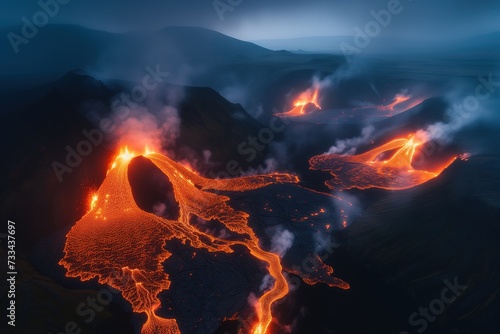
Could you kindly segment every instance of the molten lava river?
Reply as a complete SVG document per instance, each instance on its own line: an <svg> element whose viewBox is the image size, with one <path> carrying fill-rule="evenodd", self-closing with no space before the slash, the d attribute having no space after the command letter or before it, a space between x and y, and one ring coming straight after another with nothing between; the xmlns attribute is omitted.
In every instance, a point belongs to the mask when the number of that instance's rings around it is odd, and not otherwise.
<svg viewBox="0 0 500 334"><path fill-rule="evenodd" d="M389 190L401 190L411 188L424 183L438 176L445 169L455 161L456 157L449 159L432 171L416 169L412 166L415 154L421 145L425 144L426 139L420 139L415 135L411 135L407 138L401 138L393 140L376 148L362 154L354 155L325 154L312 157L309 162L311 169L318 170L329 171L335 178L326 182L326 185L332 189L339 191L355 188L361 189L378 188ZM396 150L388 159L380 158L382 154Z"/></svg>
<svg viewBox="0 0 500 334"><path fill-rule="evenodd" d="M97 277L99 282L120 290L124 298L131 303L133 311L146 314L147 319L142 328L142 333L170 334L181 333L176 319L169 319L158 316L155 311L159 309L161 302L157 295L170 287L169 275L164 271L163 262L172 255L164 247L169 240L176 239L195 248L205 249L211 252L233 253L232 246L243 245L253 257L266 264L269 274L274 280L274 285L259 297L255 307L257 320L252 322L250 333L257 334L268 333L273 318L272 311L273 303L287 295L289 288L279 256L262 248L258 237L248 225L248 213L235 210L228 205L229 197L206 191L213 190L239 192L256 189L278 183L298 183L298 177L287 174L275 174L252 176L223 180L205 178L159 153L147 152L141 155L152 162L171 181L175 199L180 209L178 221L169 220L140 209L134 199L128 176L129 162L138 155L123 149L116 157L101 186L92 197L89 210L73 227L67 235L63 258L60 262L67 271L66 276L89 280ZM207 221L217 220L238 237L229 240L203 232L190 223L192 217L198 217ZM350 286L338 278L330 277L327 283L347 290ZM329 274L334 271L331 267L323 264ZM317 283L307 278L306 283L312 284Z"/></svg>

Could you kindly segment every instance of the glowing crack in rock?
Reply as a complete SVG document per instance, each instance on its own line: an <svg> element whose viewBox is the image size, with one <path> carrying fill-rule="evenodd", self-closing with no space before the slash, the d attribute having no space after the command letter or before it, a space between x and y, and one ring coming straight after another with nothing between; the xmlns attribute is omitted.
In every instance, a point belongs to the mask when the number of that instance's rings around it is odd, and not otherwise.
<svg viewBox="0 0 500 334"><path fill-rule="evenodd" d="M251 334L267 333L273 318L271 308L274 302L284 297L289 291L279 256L260 247L258 237L248 225L248 213L235 210L228 205L229 197L206 191L209 190L246 191L277 183L298 183L298 177L288 174L275 174L251 176L223 180L205 178L161 154L147 151L142 156L149 160L168 177L173 187L174 196L181 210L177 221L166 219L140 209L134 199L128 176L129 162L138 155L123 148L112 164L101 186L90 200L90 210L75 224L67 235L63 258L60 262L67 271L66 276L89 280L97 277L99 283L106 284L121 291L124 298L131 303L134 312L145 313L148 317L142 328L143 334L180 334L176 319L168 319L158 316L155 312L161 305L157 295L170 287L169 275L163 269L163 262L172 255L164 247L168 241L175 238L196 248L202 248L212 252L233 253L233 245L244 245L252 256L266 263L270 275L274 280L274 285L259 298L256 307L257 320L252 325ZM221 222L226 228L239 236L238 240L226 240L201 231L189 222L194 215L208 221L215 219ZM345 289L349 288L348 284L334 277L324 277L330 286L337 286ZM319 282L307 276L302 275L307 283L312 284ZM331 274L334 270L321 262L322 268Z"/></svg>
<svg viewBox="0 0 500 334"><path fill-rule="evenodd" d="M364 153L356 155L347 155L325 154L312 157L309 162L311 169L318 170L329 171L335 178L326 182L326 185L335 190L340 191L355 188L361 189L376 188L391 190L399 190L411 188L424 183L440 175L444 169L445 169L455 161L457 156L443 163L434 170L430 171L415 169L412 165L415 153L421 145L428 141L424 138L418 139L416 135L411 135L407 138L401 138L393 140L376 148ZM378 159L380 155L395 150L395 152L388 159Z"/></svg>

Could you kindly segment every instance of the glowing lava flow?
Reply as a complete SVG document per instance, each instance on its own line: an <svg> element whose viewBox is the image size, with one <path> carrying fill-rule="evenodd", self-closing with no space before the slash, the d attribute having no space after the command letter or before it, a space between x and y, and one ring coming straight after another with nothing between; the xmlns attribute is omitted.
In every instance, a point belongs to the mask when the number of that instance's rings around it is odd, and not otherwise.
<svg viewBox="0 0 500 334"><path fill-rule="evenodd" d="M425 100L422 98L417 98L412 101L411 102L412 96L404 94L397 94L393 100L390 104L377 107L378 110L387 112L390 114L387 116L393 116L399 113L403 112L412 108L423 102Z"/></svg>
<svg viewBox="0 0 500 334"><path fill-rule="evenodd" d="M293 103L294 108L287 112L273 114L276 116L281 117L293 117L302 116L314 110L320 110L321 108L318 101L319 87L312 87L301 93L297 99Z"/></svg>
<svg viewBox="0 0 500 334"><path fill-rule="evenodd" d="M365 153L351 156L347 155L325 154L313 157L309 161L311 169L329 171L335 178L326 182L327 186L338 191L355 188L361 189L376 188L380 188L390 190L399 190L411 188L424 183L436 177L454 161L456 157L444 163L434 171L429 171L414 169L412 163L415 153L420 145L425 143L424 139L419 140L414 135L407 138L396 139ZM382 153L398 149L390 158L383 160L377 159Z"/></svg>
<svg viewBox="0 0 500 334"><path fill-rule="evenodd" d="M147 320L142 329L143 334L180 334L177 320L159 317L155 312L161 305L157 296L161 291L169 289L170 283L168 275L164 271L163 262L172 255L164 248L166 241L176 238L196 248L204 248L211 252L233 253L231 246L244 245L254 257L267 263L269 272L274 280L274 285L260 297L256 306L257 320L252 329L253 334L267 334L272 318L271 305L289 292L279 255L263 250L259 245L259 239L248 225L248 213L235 210L228 205L229 197L216 194L207 190L243 191L260 188L275 183L298 183L298 177L287 174L275 174L252 176L223 180L208 179L200 176L161 154L148 152L143 155L159 168L172 183L174 196L179 205L180 213L177 221L169 220L144 211L136 205L128 179L128 165L136 155L123 149L116 159L99 189L91 198L90 211L78 221L68 234L64 250L65 256L60 262L67 270L66 276L87 280L97 277L100 283L109 285L121 291L124 298L132 304L133 311L147 314ZM193 214L207 221L214 219L220 221L226 228L239 236L238 240L225 240L201 231L189 223ZM334 279L332 285L349 287L339 279Z"/></svg>
<svg viewBox="0 0 500 334"><path fill-rule="evenodd" d="M400 104L407 101L412 97L407 95L401 94L397 94L394 98L392 103L391 103L388 105L381 106L376 109L378 109L382 111L388 111L393 112L395 111L395 107Z"/></svg>

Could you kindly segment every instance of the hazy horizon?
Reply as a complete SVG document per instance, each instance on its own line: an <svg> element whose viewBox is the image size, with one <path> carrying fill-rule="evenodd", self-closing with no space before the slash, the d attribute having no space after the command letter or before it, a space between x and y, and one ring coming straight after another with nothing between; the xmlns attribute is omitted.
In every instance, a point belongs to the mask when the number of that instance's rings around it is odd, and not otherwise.
<svg viewBox="0 0 500 334"><path fill-rule="evenodd" d="M268 38L250 39L244 39L226 32L218 31L209 27L194 26L188 25L168 25L155 29L136 29L120 32L111 32L104 29L89 27L80 24L70 23L49 23L48 26L72 26L84 29L106 33L118 34L135 33L155 33L170 28L194 28L207 29L242 41L249 42L268 49L273 50L302 51L308 53L342 53L341 43L346 43L355 47L357 33L340 35L313 35L301 37ZM437 39L422 39L415 36L411 38L406 38L399 36L387 36L382 34L372 37L368 36L370 40L377 41L379 45L370 45L370 50L375 51L390 47L391 51L397 50L399 47L425 50L425 49L438 47L445 48L455 43L481 36L491 34L500 33L500 29L496 29L490 31L480 32L464 35L456 35L445 40ZM18 27L15 25L0 26L5 30L12 31ZM397 42L395 48L390 44L395 44L390 42ZM3 41L9 42L8 38Z"/></svg>
<svg viewBox="0 0 500 334"><path fill-rule="evenodd" d="M491 0L476 1L466 0L457 1L443 0L437 7L435 1L425 0L416 1L406 0L359 0L346 2L323 0L314 0L309 2L280 0L270 3L263 1L206 1L196 0L174 4L170 1L148 0L141 3L132 0L120 1L114 0L104 3L94 0L82 3L70 1L66 4L59 4L58 9L49 19L49 24L75 24L86 28L110 32L124 32L142 30L158 30L168 26L192 26L210 29L238 39L247 41L266 40L277 40L323 36L354 36L358 28L364 31L369 21L374 21L374 15L392 9L394 14L380 27L380 31L375 31L377 35L404 39L429 40L449 39L458 36L472 36L500 30L500 2ZM41 3L51 4L51 0L44 0L37 2L18 1L0 4L0 17L2 21L2 27L18 27L19 32L23 24L23 16L31 20L34 14L41 10Z"/></svg>

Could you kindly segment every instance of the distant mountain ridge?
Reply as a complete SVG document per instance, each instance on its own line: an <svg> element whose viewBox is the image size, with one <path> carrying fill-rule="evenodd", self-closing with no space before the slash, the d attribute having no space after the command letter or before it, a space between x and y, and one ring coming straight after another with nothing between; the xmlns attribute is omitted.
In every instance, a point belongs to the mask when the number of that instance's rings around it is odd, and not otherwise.
<svg viewBox="0 0 500 334"><path fill-rule="evenodd" d="M8 39L3 39L0 43L0 81L15 82L17 77L26 78L38 84L55 80L71 69L83 69L103 77L118 79L136 79L142 77L145 67L160 64L163 69L172 72L172 78L178 81L189 74L202 70L207 67L223 63L237 57L257 57L274 54L275 52L253 44L236 39L208 29L192 27L168 27L156 32L141 32L111 33L89 29L73 25L49 25L40 29L37 35L30 39L28 43L19 45L19 52L16 54ZM0 28L0 32L5 36L10 32L20 33L20 27Z"/></svg>
<svg viewBox="0 0 500 334"><path fill-rule="evenodd" d="M493 48L497 53L500 49L500 31L482 34L475 36L446 41L438 40L427 40L429 41L406 39L387 36L378 36L373 38L373 42L365 48L362 48L364 53L406 53L418 52L427 53L431 51L443 52L457 50L461 49L483 51L489 48ZM356 48L355 36L345 35L336 36L332 35L325 36L314 36L293 38L271 39L251 40L256 44L272 50L286 50L301 53L323 53L342 54L342 49L341 44L346 43Z"/></svg>

